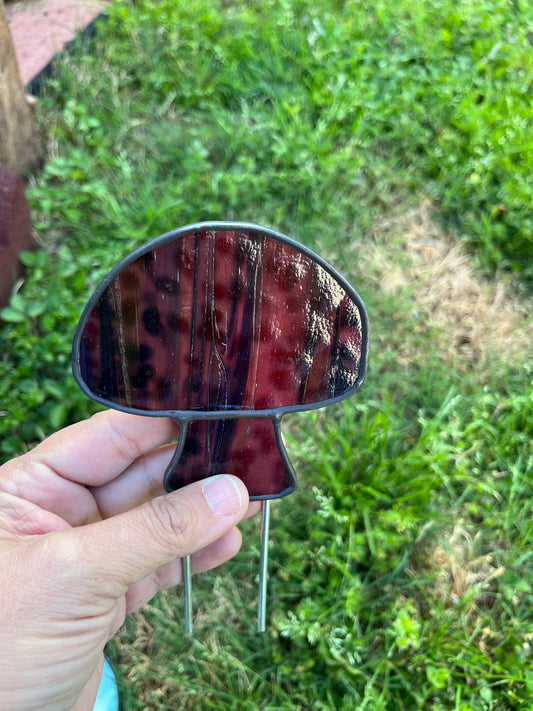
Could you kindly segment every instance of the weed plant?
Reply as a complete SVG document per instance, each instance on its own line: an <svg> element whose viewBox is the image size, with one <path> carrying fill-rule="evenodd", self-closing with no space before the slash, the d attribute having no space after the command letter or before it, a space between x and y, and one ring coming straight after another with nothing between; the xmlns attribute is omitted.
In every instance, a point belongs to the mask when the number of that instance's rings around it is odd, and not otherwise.
<svg viewBox="0 0 533 711"><path fill-rule="evenodd" d="M281 230L320 253L350 279L367 304L373 332L368 381L357 396L329 410L287 418L285 430L300 483L297 493L273 506L268 632L254 633L258 522L244 522L244 550L221 570L195 580L195 635L183 636L181 591L164 593L130 620L108 651L119 672L125 709L237 709L494 711L533 708L532 631L532 373L526 354L493 353L492 359L458 364L442 346L447 335L430 325L422 329L409 286L388 295L370 266L358 262L377 218L430 197L441 221L468 246L472 259L486 275L509 270L526 300L532 275L532 5L524 0L337 2L333 0L251 0L244 4L220 0L141 0L113 4L92 40L80 42L43 85L37 117L49 140L49 157L39 174L30 177L30 195L39 250L21 255L26 274L2 314L0 370L2 457L14 456L60 426L89 415L96 408L77 390L69 371L71 339L83 305L102 276L135 246L178 226L206 219L249 220ZM409 259L396 245L382 245L392 259Z"/></svg>

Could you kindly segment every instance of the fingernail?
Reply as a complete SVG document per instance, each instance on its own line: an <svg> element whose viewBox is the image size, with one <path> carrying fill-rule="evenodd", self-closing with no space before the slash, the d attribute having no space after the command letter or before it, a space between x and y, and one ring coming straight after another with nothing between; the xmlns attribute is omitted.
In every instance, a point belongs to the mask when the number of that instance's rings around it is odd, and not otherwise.
<svg viewBox="0 0 533 711"><path fill-rule="evenodd" d="M237 484L231 477L224 475L219 475L209 479L203 488L203 493L208 505L217 516L225 516L234 514L241 509L243 502L242 494Z"/></svg>

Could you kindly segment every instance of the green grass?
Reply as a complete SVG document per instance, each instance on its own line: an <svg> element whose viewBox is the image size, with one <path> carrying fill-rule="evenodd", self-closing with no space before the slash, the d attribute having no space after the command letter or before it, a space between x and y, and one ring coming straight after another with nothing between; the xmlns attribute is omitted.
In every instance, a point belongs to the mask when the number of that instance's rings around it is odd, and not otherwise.
<svg viewBox="0 0 533 711"><path fill-rule="evenodd" d="M374 234L381 219L429 199L441 224L466 246L481 275L508 274L527 308L532 275L532 53L533 5L519 0L354 2L272 0L242 4L216 0L116 3L92 40L80 42L44 86L37 117L49 141L49 156L41 172L31 177L29 193L40 250L23 255L26 278L2 314L0 375L2 455L6 460L52 431L94 411L70 376L70 341L81 309L100 278L132 248L168 230L203 219L251 220L286 233L322 254L349 278L368 306L373 335L368 380L358 395L338 407L288 419L284 425L300 483L297 493L273 505L268 632L254 632L259 523L245 522L245 547L233 562L195 580L195 638L183 636L181 590L161 595L130 621L108 650L120 673L126 709L237 709L494 711L533 708L532 632L532 375L526 348L512 350L495 341L492 357L473 362L449 354L452 337L434 324L416 300L413 284L390 292L383 287L384 272L366 256L370 245L395 264L411 262L401 242Z"/></svg>

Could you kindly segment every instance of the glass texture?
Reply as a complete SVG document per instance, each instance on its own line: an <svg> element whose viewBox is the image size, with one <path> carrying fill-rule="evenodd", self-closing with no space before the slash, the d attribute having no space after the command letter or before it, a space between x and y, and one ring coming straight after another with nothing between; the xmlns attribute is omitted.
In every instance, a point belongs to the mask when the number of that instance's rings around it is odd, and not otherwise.
<svg viewBox="0 0 533 711"><path fill-rule="evenodd" d="M320 264L294 246L259 231L247 230L214 229L194 230L162 243L122 268L102 292L86 319L79 341L79 374L92 394L112 405L150 412L187 411L260 411L308 405L344 395L357 385L362 351L362 328L360 311L341 283Z"/></svg>
<svg viewBox="0 0 533 711"><path fill-rule="evenodd" d="M243 480L251 498L269 498L281 496L293 490L296 483L290 467L286 465L281 455L282 443L278 446L273 419L262 417L255 418L195 420L182 425L187 428L182 447L177 453L178 461L169 467L165 481L166 490L174 490L211 475L229 472Z"/></svg>

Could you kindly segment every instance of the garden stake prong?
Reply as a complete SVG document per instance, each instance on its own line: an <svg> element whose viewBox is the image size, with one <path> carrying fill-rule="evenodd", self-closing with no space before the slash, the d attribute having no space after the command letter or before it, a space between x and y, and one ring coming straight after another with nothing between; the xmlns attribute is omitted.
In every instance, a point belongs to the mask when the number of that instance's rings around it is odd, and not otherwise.
<svg viewBox="0 0 533 711"><path fill-rule="evenodd" d="M183 571L184 597L184 617L185 631L187 635L192 634L192 585L191 562L189 554L182 559Z"/></svg>
<svg viewBox="0 0 533 711"><path fill-rule="evenodd" d="M266 499L263 503L262 517L261 538L260 563L259 580L258 605L258 617L257 628L259 632L264 632L266 623L266 605L267 589L268 567L268 548L269 534L270 512L270 500Z"/></svg>

